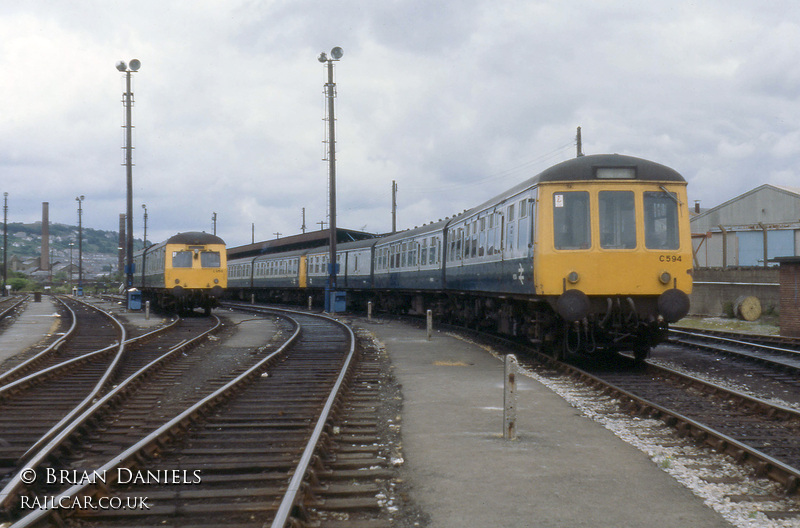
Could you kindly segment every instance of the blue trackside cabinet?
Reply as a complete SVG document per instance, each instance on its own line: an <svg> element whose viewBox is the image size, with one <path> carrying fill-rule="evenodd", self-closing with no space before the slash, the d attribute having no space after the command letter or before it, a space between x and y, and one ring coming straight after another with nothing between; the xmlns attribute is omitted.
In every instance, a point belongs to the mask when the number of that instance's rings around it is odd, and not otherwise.
<svg viewBox="0 0 800 528"><path fill-rule="evenodd" d="M324 311L330 313L346 312L346 292L342 291L333 291L326 289L325 294L325 302Z"/></svg>
<svg viewBox="0 0 800 528"><path fill-rule="evenodd" d="M332 313L345 312L346 310L346 291L331 291L332 297Z"/></svg>
<svg viewBox="0 0 800 528"><path fill-rule="evenodd" d="M128 294L128 310L141 310L142 306L142 292L135 289L132 289L127 292Z"/></svg>

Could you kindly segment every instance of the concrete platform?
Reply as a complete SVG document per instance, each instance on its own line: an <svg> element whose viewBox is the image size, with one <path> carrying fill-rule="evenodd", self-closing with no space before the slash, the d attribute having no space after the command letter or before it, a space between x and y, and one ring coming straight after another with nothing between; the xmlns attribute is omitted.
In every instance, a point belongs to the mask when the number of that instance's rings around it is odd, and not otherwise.
<svg viewBox="0 0 800 528"><path fill-rule="evenodd" d="M546 528L607 527L712 528L733 526L640 452L579 412L538 382L523 376L518 377L517 441L502 440L503 363L478 346L438 333L428 342L423 331L399 323L361 320L359 326L372 332L388 351L403 393L402 434L405 462L402 473L412 499L430 518L430 527L535 527Z"/></svg>
<svg viewBox="0 0 800 528"><path fill-rule="evenodd" d="M43 295L41 302L34 302L33 295L26 304L21 314L17 316L13 323L0 334L0 363L13 356L20 354L45 341L52 341L54 334L59 329L60 319L55 301L51 296Z"/></svg>

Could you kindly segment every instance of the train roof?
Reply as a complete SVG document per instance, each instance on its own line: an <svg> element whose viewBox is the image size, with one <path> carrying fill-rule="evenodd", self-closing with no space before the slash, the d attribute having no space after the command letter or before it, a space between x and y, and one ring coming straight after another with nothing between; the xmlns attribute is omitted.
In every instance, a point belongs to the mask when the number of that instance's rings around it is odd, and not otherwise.
<svg viewBox="0 0 800 528"><path fill-rule="evenodd" d="M557 164L526 180L497 196L473 208L456 215L455 219L471 215L488 207L497 202L503 201L529 188L542 183L603 180L608 181L634 181L687 182L677 171L659 163L631 156L616 154L601 154L577 157ZM606 172L597 169L611 169Z"/></svg>
<svg viewBox="0 0 800 528"><path fill-rule="evenodd" d="M381 238L376 241L376 245L382 245L403 239L421 236L425 236L429 234L441 232L450 220L446 219L447 220L441 220L395 233Z"/></svg>
<svg viewBox="0 0 800 528"><path fill-rule="evenodd" d="M617 154L603 154L577 157L552 166L534 177L530 183L537 183L559 181L580 181L602 179L621 179L643 181L658 181L685 182L684 178L675 170L655 162L635 157ZM604 173L602 169L612 169ZM632 171L624 171L624 169L633 169Z"/></svg>
<svg viewBox="0 0 800 528"><path fill-rule="evenodd" d="M220 244L224 245L224 241L219 237L215 235L203 232L183 232L172 236L165 242L168 244L204 245L211 244Z"/></svg>
<svg viewBox="0 0 800 528"><path fill-rule="evenodd" d="M329 251L329 245L310 248L297 249L278 253L266 253L256 256L235 257L228 260L228 264L234 264L240 262L252 262L266 260L271 260L296 257L306 255L327 254ZM337 251L344 251L363 248L370 247L380 240L378 237L350 242L337 243Z"/></svg>

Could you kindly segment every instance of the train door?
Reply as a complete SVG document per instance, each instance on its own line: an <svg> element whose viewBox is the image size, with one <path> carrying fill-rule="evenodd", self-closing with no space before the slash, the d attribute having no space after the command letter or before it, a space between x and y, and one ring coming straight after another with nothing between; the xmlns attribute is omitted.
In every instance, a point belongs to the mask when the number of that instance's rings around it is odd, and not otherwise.
<svg viewBox="0 0 800 528"><path fill-rule="evenodd" d="M308 271L307 264L307 259L306 255L302 255L299 257L298 276L298 284L300 288L307 288L307 275Z"/></svg>
<svg viewBox="0 0 800 528"><path fill-rule="evenodd" d="M520 250L525 252L525 245L527 245L527 251L522 254L527 254L527 259L531 266L532 270L531 287L535 289L536 281L535 279L537 271L534 265L534 258L537 250L536 248L538 236L537 232L538 194L538 188L533 188L531 194L523 199L525 213L528 217L520 220L520 228L524 222L527 229L527 233L525 233L524 242L521 232L520 241ZM519 214L522 215L522 210Z"/></svg>

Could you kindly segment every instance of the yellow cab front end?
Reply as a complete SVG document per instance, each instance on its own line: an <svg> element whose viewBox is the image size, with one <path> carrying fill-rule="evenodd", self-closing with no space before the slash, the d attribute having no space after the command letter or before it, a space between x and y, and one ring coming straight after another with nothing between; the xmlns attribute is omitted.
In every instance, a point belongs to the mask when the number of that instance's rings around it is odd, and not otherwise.
<svg viewBox="0 0 800 528"><path fill-rule="evenodd" d="M202 292L213 297L218 298L222 296L227 285L227 256L224 244L191 245L192 244L168 244L166 248L165 287L173 292L178 298L192 292Z"/></svg>
<svg viewBox="0 0 800 528"><path fill-rule="evenodd" d="M692 289L692 250L685 182L622 180L602 180L542 183L539 188L539 229L534 260L534 278L536 293L554 300L556 310L566 321L578 321L593 317L607 324L612 311L627 319L674 322L688 313L688 295Z"/></svg>

